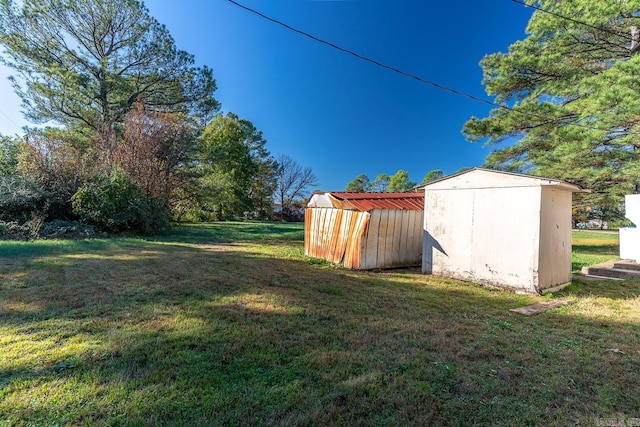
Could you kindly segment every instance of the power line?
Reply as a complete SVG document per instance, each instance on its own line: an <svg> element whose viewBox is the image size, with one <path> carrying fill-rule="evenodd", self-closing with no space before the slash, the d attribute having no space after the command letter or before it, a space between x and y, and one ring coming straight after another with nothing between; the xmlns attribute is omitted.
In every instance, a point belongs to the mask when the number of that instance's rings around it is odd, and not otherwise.
<svg viewBox="0 0 640 427"><path fill-rule="evenodd" d="M516 108L510 107L480 98L470 94L423 78L378 61L315 36L302 30L298 29L249 7L239 3L234 0L226 0L236 6L296 33L302 35L315 41L380 67L429 85L441 90L479 102L487 105L521 114L525 116L546 120L550 119L542 115L530 112L523 112ZM599 128L572 122L566 124L586 129L610 132L610 129Z"/></svg>
<svg viewBox="0 0 640 427"><path fill-rule="evenodd" d="M0 114L1 114L13 125L20 131L22 130L8 115L3 112L5 111L0 110Z"/></svg>
<svg viewBox="0 0 640 427"><path fill-rule="evenodd" d="M351 55L380 67L387 69L404 76L408 77L437 88L457 95L466 97L473 100L492 106L501 106L492 102L458 90L448 87L401 70L365 56L322 39L277 20L239 3L233 0L226 0L229 2L241 8L257 15L263 18L322 44L326 45L330 47Z"/></svg>

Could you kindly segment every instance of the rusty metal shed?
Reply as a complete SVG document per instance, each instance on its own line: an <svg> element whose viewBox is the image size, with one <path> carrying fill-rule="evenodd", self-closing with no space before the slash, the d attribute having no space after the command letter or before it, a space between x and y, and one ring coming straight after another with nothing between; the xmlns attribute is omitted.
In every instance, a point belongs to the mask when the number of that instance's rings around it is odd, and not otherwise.
<svg viewBox="0 0 640 427"><path fill-rule="evenodd" d="M424 193L386 193L318 192L313 195L307 205L305 216L305 255L325 259L333 263L342 263L346 268L359 269L389 268L401 266L420 265L422 257L422 239L423 229Z"/></svg>

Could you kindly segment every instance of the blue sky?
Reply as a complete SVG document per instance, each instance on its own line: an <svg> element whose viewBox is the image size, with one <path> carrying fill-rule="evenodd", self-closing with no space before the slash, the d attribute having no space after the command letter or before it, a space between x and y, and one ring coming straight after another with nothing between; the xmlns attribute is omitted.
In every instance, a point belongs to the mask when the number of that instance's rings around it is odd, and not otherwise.
<svg viewBox="0 0 640 427"><path fill-rule="evenodd" d="M308 39L239 8L225 0L150 0L145 3L153 16L168 27L178 47L195 55L197 64L212 67L218 86L216 94L224 112L230 111L250 120L264 133L268 148L274 156L286 154L314 170L319 182L318 189L341 190L356 176L364 172L373 180L378 173L394 174L399 168L408 171L412 180L419 182L428 171L439 168L449 175L464 167L480 166L492 148L466 141L461 132L464 122L472 116L485 117L491 107L435 88L376 66ZM243 4L323 39L420 77L490 100L485 94L479 62L485 54L506 50L511 43L523 38L531 10L508 0L493 0L489 2L441 2L416 0L238 0ZM19 102L6 79L12 71L0 66L0 134L17 134L25 123L20 112Z"/></svg>

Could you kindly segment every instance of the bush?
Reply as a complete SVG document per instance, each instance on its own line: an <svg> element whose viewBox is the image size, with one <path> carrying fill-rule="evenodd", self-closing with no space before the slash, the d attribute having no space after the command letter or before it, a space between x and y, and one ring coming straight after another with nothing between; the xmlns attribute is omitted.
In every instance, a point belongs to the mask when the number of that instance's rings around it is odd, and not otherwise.
<svg viewBox="0 0 640 427"><path fill-rule="evenodd" d="M46 191L33 179L27 177L23 177L19 176L0 176L0 220L7 221L15 221L19 223L23 223L31 219L35 215L44 215L49 208L51 195Z"/></svg>
<svg viewBox="0 0 640 427"><path fill-rule="evenodd" d="M41 218L35 217L32 220L22 223L15 221L4 221L0 220L0 239L17 240L48 239L75 239L97 237L101 237L102 233L94 226L73 221L67 221L57 220L50 222L43 222Z"/></svg>
<svg viewBox="0 0 640 427"><path fill-rule="evenodd" d="M197 223L206 222L214 222L219 220L217 212L215 210L196 207L192 207L178 218L176 220L184 222L193 222Z"/></svg>
<svg viewBox="0 0 640 427"><path fill-rule="evenodd" d="M4 239L23 240L28 240L30 236L28 224L22 224L16 221L4 221L0 220L0 238Z"/></svg>
<svg viewBox="0 0 640 427"><path fill-rule="evenodd" d="M141 186L129 179L123 172L115 170L108 176L99 176L81 187L72 197L73 210L83 221L94 225L108 232L133 232L145 234L152 234L168 228L169 222L169 211L164 200L146 194Z"/></svg>
<svg viewBox="0 0 640 427"><path fill-rule="evenodd" d="M97 237L101 237L102 234L95 226L75 221L70 221L56 220L51 222L46 222L41 225L39 231L39 238L48 239L75 239Z"/></svg>
<svg viewBox="0 0 640 427"><path fill-rule="evenodd" d="M17 138L6 136L0 136L0 175L7 176L15 174L17 169L18 157L21 148L21 140Z"/></svg>
<svg viewBox="0 0 640 427"><path fill-rule="evenodd" d="M74 219L70 198L89 177L89 170L86 164L86 157L80 150L76 149L71 141L60 137L66 132L61 132L56 135L51 129L41 131L35 131L27 135L26 141L20 145L20 151L16 170L19 174L37 182L38 186L46 192L47 202L46 212L40 211L48 220L59 219L70 220Z"/></svg>

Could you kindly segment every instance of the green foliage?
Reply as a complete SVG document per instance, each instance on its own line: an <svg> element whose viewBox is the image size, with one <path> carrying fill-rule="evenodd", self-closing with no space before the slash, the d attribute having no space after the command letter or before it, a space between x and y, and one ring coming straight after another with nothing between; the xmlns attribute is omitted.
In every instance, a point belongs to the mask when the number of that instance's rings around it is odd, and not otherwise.
<svg viewBox="0 0 640 427"><path fill-rule="evenodd" d="M0 239L27 240L36 239L80 239L96 237L101 235L97 228L91 225L73 221L68 221L56 220L49 222L40 221L41 218L35 217L23 223L16 221L4 221L0 220Z"/></svg>
<svg viewBox="0 0 640 427"><path fill-rule="evenodd" d="M256 129L250 121L238 118L235 114L229 113L225 116L219 114L205 129L199 139L198 156L199 191L198 200L199 209L216 211L218 219L230 219L257 208L266 216L271 204L270 198L275 188L275 163L265 147L266 141L261 132Z"/></svg>
<svg viewBox="0 0 640 427"><path fill-rule="evenodd" d="M352 181L346 186L345 191L354 192L368 192L371 188L371 184L369 178L364 174L360 174Z"/></svg>
<svg viewBox="0 0 640 427"><path fill-rule="evenodd" d="M416 184L416 183L409 179L409 172L402 170L398 170L394 175L390 176L383 173L377 175L375 179L371 182L365 174L360 174L351 182L347 186L345 191L366 192L403 192L412 191Z"/></svg>
<svg viewBox="0 0 640 427"><path fill-rule="evenodd" d="M393 192L407 192L412 190L416 186L415 182L409 180L409 172L402 170L398 170L395 174L389 177L388 191Z"/></svg>
<svg viewBox="0 0 640 427"><path fill-rule="evenodd" d="M374 180L371 183L369 187L369 191L376 192L404 192L411 191L416 184L415 182L409 180L409 172L402 170L398 170L395 174L390 176L384 173L378 174Z"/></svg>
<svg viewBox="0 0 640 427"><path fill-rule="evenodd" d="M432 181L442 178L444 175L443 171L438 169L439 170L432 170L427 173L424 177L421 183L421 184L425 184Z"/></svg>
<svg viewBox="0 0 640 427"><path fill-rule="evenodd" d="M7 221L16 221L19 223L23 223L29 220L35 215L41 215L46 213L50 207L51 194L42 188L40 184L32 178L19 175L11 176L0 176L0 220Z"/></svg>
<svg viewBox="0 0 640 427"><path fill-rule="evenodd" d="M389 182L390 178L387 174L382 173L377 175L375 179L371 182L371 191L374 192L384 192L388 191Z"/></svg>
<svg viewBox="0 0 640 427"><path fill-rule="evenodd" d="M95 226L75 221L54 220L54 221L43 223L39 231L39 237L49 239L67 239L71 238L76 239L81 239L97 237L102 235Z"/></svg>
<svg viewBox="0 0 640 427"><path fill-rule="evenodd" d="M87 179L89 175L89 171L86 152L76 148L73 140L67 138L67 133L61 130L55 131L46 130L42 131L33 131L26 136L24 143L20 145L21 149L17 169L20 174L36 182L47 196L47 219L73 219L73 215L70 198Z"/></svg>
<svg viewBox="0 0 640 427"><path fill-rule="evenodd" d="M0 176L14 175L17 172L18 158L21 148L21 140L13 137L0 135Z"/></svg>
<svg viewBox="0 0 640 427"><path fill-rule="evenodd" d="M157 109L183 112L206 120L219 106L213 96L216 86L210 68L195 68L193 56L176 48L174 41L166 28L151 17L143 3L133 0L80 0L76 1L56 0L27 0L15 3L11 0L1 0L0 5L0 43L6 48L1 61L15 70L24 82L24 87L16 80L12 81L17 93L22 99L28 118L36 122L54 121L64 125L81 125L97 131L110 129L124 120L125 115L140 98Z"/></svg>
<svg viewBox="0 0 640 427"><path fill-rule="evenodd" d="M273 210L273 198L277 185L276 179L277 163L273 158L268 157L261 159L257 159L258 166L251 184L248 189L248 193L249 197L252 202L252 208L254 215L254 219L262 220L271 219Z"/></svg>
<svg viewBox="0 0 640 427"><path fill-rule="evenodd" d="M145 193L140 185L131 181L126 175L116 169L109 176L99 176L81 187L71 198L74 211L84 221L97 226L106 231L113 232L135 232L145 234L152 234L165 230L169 224L169 212L164 201L160 199Z"/></svg>
<svg viewBox="0 0 640 427"><path fill-rule="evenodd" d="M496 108L484 119L473 117L464 125L464 133L471 141L484 140L491 145L509 142L490 154L485 162L488 167L525 172L565 179L594 190L591 201L600 205L617 206L621 201L621 195L639 190L640 164L637 141L640 134L640 82L637 78L640 71L639 41L633 35L640 23L639 2L621 2L582 0L564 2L541 0L535 4L550 13L535 11L527 27L528 37L511 45L507 53L497 53L486 56L482 61L486 90L497 102L514 108ZM560 17L569 15L574 21Z"/></svg>

